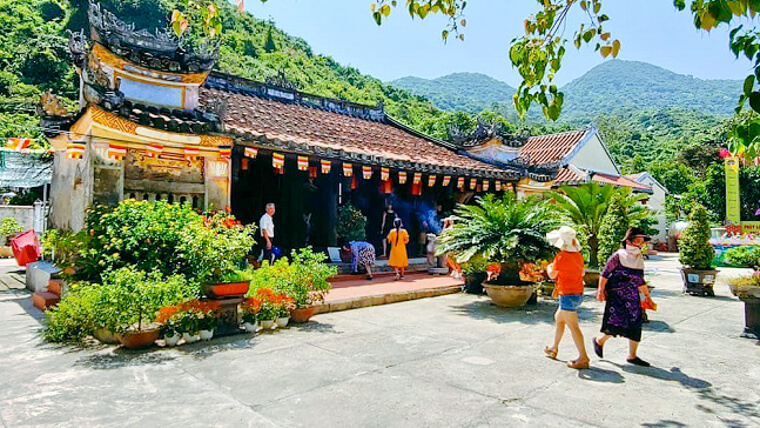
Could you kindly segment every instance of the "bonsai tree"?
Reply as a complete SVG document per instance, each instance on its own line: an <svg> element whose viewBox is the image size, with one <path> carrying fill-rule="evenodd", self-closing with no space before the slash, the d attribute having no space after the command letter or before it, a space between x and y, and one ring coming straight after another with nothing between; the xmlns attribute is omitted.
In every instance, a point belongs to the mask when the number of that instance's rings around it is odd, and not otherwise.
<svg viewBox="0 0 760 428"><path fill-rule="evenodd" d="M618 194L614 194L603 218L599 230L598 266L604 266L611 255L615 253L620 247L620 243L624 238L629 225L629 219L627 218L626 211L621 202L622 197Z"/></svg>
<svg viewBox="0 0 760 428"><path fill-rule="evenodd" d="M702 205L696 204L687 218L688 225L682 234L682 238L680 244L680 262L687 267L698 270L710 270L714 254L714 249L709 245L710 231L708 222L706 209Z"/></svg>
<svg viewBox="0 0 760 428"><path fill-rule="evenodd" d="M367 220L360 210L349 203L339 208L337 223L337 232L338 238L344 238L348 241L361 240L365 239L366 235L366 231L365 231Z"/></svg>
<svg viewBox="0 0 760 428"><path fill-rule="evenodd" d="M15 218L11 217L5 217L0 223L0 244L4 245L8 245L9 238L18 233L23 231L23 227Z"/></svg>
<svg viewBox="0 0 760 428"><path fill-rule="evenodd" d="M509 193L498 199L492 194L477 198L477 206L459 205L454 212L454 225L441 233L437 254L450 253L459 264L467 263L474 259L483 259L500 265L500 272L492 283L496 285L517 285L525 283L519 278L519 272L524 262L531 262L552 257L555 251L545 238L546 234L557 225L557 219L546 202L536 197L531 197L518 201L514 194Z"/></svg>

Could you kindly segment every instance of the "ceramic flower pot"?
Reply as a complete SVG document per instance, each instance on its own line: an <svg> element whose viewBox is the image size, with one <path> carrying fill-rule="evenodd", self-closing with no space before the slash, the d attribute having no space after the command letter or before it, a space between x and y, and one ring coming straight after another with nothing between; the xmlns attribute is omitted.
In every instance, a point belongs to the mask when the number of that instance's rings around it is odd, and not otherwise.
<svg viewBox="0 0 760 428"><path fill-rule="evenodd" d="M261 320L260 322L262 329L267 330L268 330L272 329L275 324L275 320Z"/></svg>
<svg viewBox="0 0 760 428"><path fill-rule="evenodd" d="M152 346L159 337L159 330L143 330L141 331L129 332L118 335L119 340L122 345L123 346L130 349L137 349L146 348Z"/></svg>
<svg viewBox="0 0 760 428"><path fill-rule="evenodd" d="M276 319L276 323L278 328L283 328L287 326L290 319L290 317L281 317Z"/></svg>
<svg viewBox="0 0 760 428"><path fill-rule="evenodd" d="M735 286L731 285L730 288L732 293L745 303L745 327L742 336L755 339L760 339L760 287L756 286Z"/></svg>
<svg viewBox="0 0 760 428"><path fill-rule="evenodd" d="M165 336L164 339L166 346L172 347L177 345L177 344L182 337L180 334L176 333L172 336Z"/></svg>
<svg viewBox="0 0 760 428"><path fill-rule="evenodd" d="M521 285L517 286L507 285L496 285L485 283L483 283L483 287L488 295L497 306L508 307L519 307L524 306L534 293L534 285Z"/></svg>
<svg viewBox="0 0 760 428"><path fill-rule="evenodd" d="M207 341L212 339L214 334L214 330L210 330L200 330L199 334L201 340Z"/></svg>
<svg viewBox="0 0 760 428"><path fill-rule="evenodd" d="M253 323L245 322L242 325L243 327L247 332L254 333L257 331L258 327L258 322Z"/></svg>
<svg viewBox="0 0 760 428"><path fill-rule="evenodd" d="M305 308L291 309L290 312L290 317L293 322L300 323L308 322L310 318L315 314L316 308L315 306Z"/></svg>
<svg viewBox="0 0 760 428"><path fill-rule="evenodd" d="M200 340L200 336L198 335L192 335L188 333L182 333L182 338L184 339L185 343L192 343L196 342Z"/></svg>
<svg viewBox="0 0 760 428"><path fill-rule="evenodd" d="M239 281L237 282L209 284L203 284L202 286L204 294L209 297L219 297L240 296L244 295L249 291L250 281Z"/></svg>
<svg viewBox="0 0 760 428"><path fill-rule="evenodd" d="M98 328L93 331L93 336L99 341L105 344L116 344L120 343L120 342L116 334L104 328Z"/></svg>

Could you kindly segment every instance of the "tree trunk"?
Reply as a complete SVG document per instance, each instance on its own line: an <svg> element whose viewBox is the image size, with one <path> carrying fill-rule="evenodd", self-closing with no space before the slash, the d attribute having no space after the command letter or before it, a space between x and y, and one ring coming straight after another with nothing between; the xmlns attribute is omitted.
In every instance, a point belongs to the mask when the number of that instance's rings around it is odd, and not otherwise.
<svg viewBox="0 0 760 428"><path fill-rule="evenodd" d="M523 281L520 280L519 273L520 268L522 263L517 261L511 261L509 262L505 262L500 264L501 271L495 281L492 281L493 284L500 285L520 285Z"/></svg>
<svg viewBox="0 0 760 428"><path fill-rule="evenodd" d="M589 253L589 268L598 268L598 261L599 241L597 236L592 234L588 237Z"/></svg>

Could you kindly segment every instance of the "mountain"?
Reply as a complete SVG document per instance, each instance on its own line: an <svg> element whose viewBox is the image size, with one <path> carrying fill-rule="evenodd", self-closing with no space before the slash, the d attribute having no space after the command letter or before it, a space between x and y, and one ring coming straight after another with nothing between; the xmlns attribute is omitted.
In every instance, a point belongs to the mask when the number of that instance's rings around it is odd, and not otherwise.
<svg viewBox="0 0 760 428"><path fill-rule="evenodd" d="M594 67L582 76L562 87L565 94L565 104L562 112L572 112L571 116L594 116L600 113L613 113L651 109L664 109L673 107L699 110L700 112L726 116L732 114L742 90L742 82L737 80L705 80L686 75L682 75L648 63L633 61L611 60Z"/></svg>
<svg viewBox="0 0 760 428"><path fill-rule="evenodd" d="M705 80L675 73L644 62L617 60L609 60L593 68L579 78L562 87L565 97L561 120L567 122L579 122L588 121L600 114L622 114L639 111L677 108L724 116L731 115L742 89L742 82L737 80ZM504 83L483 74L471 73L456 73L430 80L413 77L405 77L388 83L430 99L439 108L450 111L463 111L477 113L485 109L492 109L511 119L515 119L515 112L511 104L511 96L515 89ZM542 121L540 110L534 106L527 117L532 121Z"/></svg>
<svg viewBox="0 0 760 428"><path fill-rule="evenodd" d="M390 85L404 89L416 94L421 95L428 99L439 108L450 111L462 111L475 114L492 107L493 103L506 104L511 103L512 95L516 90L507 84L484 74L476 73L455 73L430 80L416 77L405 77L389 82Z"/></svg>

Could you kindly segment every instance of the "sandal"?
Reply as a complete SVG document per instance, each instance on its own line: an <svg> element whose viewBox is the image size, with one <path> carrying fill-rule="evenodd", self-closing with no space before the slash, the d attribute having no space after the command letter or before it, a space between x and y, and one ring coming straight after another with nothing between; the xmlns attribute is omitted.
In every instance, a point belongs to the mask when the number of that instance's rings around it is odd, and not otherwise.
<svg viewBox="0 0 760 428"><path fill-rule="evenodd" d="M572 360L574 361L569 361L567 364L568 367L574 369L588 369L589 367L589 361L585 361L581 362L580 360Z"/></svg>
<svg viewBox="0 0 760 428"><path fill-rule="evenodd" d="M628 363L643 367L649 367L652 365L651 364L643 360L638 357L636 357L632 359L627 359Z"/></svg>
<svg viewBox="0 0 760 428"><path fill-rule="evenodd" d="M401 276L398 274L396 274L395 277L395 281L397 281L401 279Z"/></svg>
<svg viewBox="0 0 760 428"><path fill-rule="evenodd" d="M601 345L597 342L596 338L593 338L592 341L594 349L595 354L600 358L603 358L603 345Z"/></svg>
<svg viewBox="0 0 760 428"><path fill-rule="evenodd" d="M553 350L547 346L546 346L544 350L546 356L552 359L556 359L558 352L557 350Z"/></svg>
<svg viewBox="0 0 760 428"><path fill-rule="evenodd" d="M368 274L367 276L366 274L366 279L371 281L372 279L373 281L373 276Z"/></svg>

